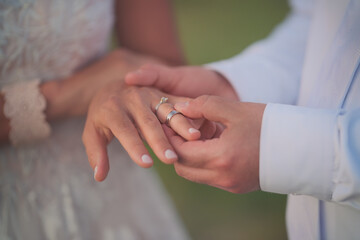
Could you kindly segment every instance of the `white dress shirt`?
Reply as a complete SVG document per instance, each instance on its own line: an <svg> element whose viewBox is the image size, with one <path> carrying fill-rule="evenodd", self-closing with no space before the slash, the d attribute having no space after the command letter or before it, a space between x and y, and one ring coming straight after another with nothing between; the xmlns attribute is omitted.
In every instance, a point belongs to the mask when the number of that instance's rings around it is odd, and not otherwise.
<svg viewBox="0 0 360 240"><path fill-rule="evenodd" d="M255 43L242 53L231 59L209 64L209 67L219 72L228 79L243 101L268 103L263 117L260 148L260 183L262 191L289 194L287 210L287 221L288 235L290 239L360 239L360 0L292 0L292 10L286 20L265 40Z"/></svg>

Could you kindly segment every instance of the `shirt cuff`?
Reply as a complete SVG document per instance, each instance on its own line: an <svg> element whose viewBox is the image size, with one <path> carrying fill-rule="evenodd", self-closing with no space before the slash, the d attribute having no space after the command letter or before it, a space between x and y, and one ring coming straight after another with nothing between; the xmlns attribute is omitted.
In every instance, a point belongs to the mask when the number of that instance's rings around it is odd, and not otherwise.
<svg viewBox="0 0 360 240"><path fill-rule="evenodd" d="M216 71L227 79L243 102L268 103L275 103L294 104L296 100L298 92L298 83L294 77L290 75L285 71L279 65L263 59L258 56L253 56L245 52L230 59L207 64L203 66L210 70Z"/></svg>
<svg viewBox="0 0 360 240"><path fill-rule="evenodd" d="M260 146L260 183L261 189L265 191L286 194L290 194L309 195L324 200L330 200L332 196L335 154L335 147L337 132L336 121L338 114L338 110L327 110L277 104L268 104L265 110L262 123Z"/></svg>

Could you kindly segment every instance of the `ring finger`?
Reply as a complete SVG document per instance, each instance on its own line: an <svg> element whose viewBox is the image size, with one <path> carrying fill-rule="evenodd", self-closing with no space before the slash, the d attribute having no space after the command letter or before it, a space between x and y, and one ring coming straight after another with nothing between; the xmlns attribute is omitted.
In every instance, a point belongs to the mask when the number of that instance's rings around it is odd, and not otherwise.
<svg viewBox="0 0 360 240"><path fill-rule="evenodd" d="M199 139L201 134L199 130L195 128L185 116L178 112L174 109L173 104L169 103L162 103L158 108L156 112L156 114L159 119L161 123L165 123L169 126L178 134L187 140L194 140Z"/></svg>

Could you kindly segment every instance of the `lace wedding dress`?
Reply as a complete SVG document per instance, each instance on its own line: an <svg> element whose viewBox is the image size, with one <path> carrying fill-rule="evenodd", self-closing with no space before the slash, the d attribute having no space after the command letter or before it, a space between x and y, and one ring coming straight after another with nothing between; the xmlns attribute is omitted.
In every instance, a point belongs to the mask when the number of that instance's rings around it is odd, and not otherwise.
<svg viewBox="0 0 360 240"><path fill-rule="evenodd" d="M111 171L106 182L98 183L93 180L93 172L89 166L81 140L84 120L79 118L59 122L51 125L52 133L50 137L36 144L17 147L6 145L0 147L0 240L25 239L29 240L56 239L77 240L154 239L184 239L188 238L156 176L149 170L142 169L133 163L118 142L114 141L108 148L111 161ZM79 68L105 53L108 43L108 39L113 23L113 0L0 0L0 87L16 83L37 79L45 81L63 78L71 74ZM19 91L13 97L21 99L23 92Z"/></svg>

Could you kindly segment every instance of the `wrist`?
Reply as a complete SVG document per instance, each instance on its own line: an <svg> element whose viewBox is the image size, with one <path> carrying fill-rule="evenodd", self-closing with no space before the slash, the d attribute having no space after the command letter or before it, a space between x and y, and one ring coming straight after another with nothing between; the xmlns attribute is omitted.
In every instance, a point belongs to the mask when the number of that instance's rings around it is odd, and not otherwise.
<svg viewBox="0 0 360 240"><path fill-rule="evenodd" d="M58 119L75 116L84 115L86 112L90 101L95 92L95 89L84 86L87 81L83 81L87 78L79 74L76 74L60 81L50 81L42 84L40 88L42 93L47 101L47 107L45 112L48 120Z"/></svg>
<svg viewBox="0 0 360 240"><path fill-rule="evenodd" d="M67 110L63 104L64 100L60 98L63 95L59 92L61 92L61 82L59 81L48 81L50 82L45 82L40 85L40 90L41 94L45 97L46 101L46 107L45 111L46 117L48 121L58 118L65 117L66 115Z"/></svg>
<svg viewBox="0 0 360 240"><path fill-rule="evenodd" d="M240 100L239 97L230 83L223 75L213 70L210 70L216 80L217 84L216 85L215 84L216 88L214 95L216 95L230 99L239 101Z"/></svg>

